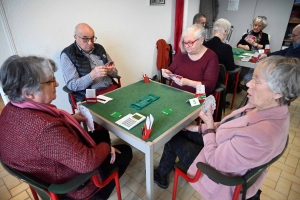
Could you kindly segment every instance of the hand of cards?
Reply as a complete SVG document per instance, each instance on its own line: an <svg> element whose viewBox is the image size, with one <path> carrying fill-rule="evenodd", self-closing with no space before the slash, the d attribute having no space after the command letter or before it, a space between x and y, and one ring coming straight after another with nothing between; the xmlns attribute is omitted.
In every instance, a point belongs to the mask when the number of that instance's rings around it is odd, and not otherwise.
<svg viewBox="0 0 300 200"><path fill-rule="evenodd" d="M178 79L182 79L182 76L175 74L169 74L169 76L173 81L176 77Z"/></svg>
<svg viewBox="0 0 300 200"><path fill-rule="evenodd" d="M212 111L212 115L213 113L216 108L216 102L214 96L210 95L205 99L204 103L203 103L201 108L204 113L206 113L210 105L211 105Z"/></svg>
<svg viewBox="0 0 300 200"><path fill-rule="evenodd" d="M256 38L256 37L252 35L248 35L245 37L245 41L254 40L255 42Z"/></svg>

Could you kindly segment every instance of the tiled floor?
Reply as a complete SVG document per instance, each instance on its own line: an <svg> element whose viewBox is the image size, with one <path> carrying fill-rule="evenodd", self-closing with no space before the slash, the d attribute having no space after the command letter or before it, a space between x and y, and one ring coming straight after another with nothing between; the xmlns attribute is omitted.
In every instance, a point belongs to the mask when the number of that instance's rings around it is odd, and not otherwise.
<svg viewBox="0 0 300 200"><path fill-rule="evenodd" d="M290 140L287 150L284 155L275 163L269 168L268 174L261 188L262 192L261 197L262 200L300 200L300 163L299 159L300 155L300 97L297 100L293 102L289 108L291 119L290 132L289 130ZM133 148L134 157L129 167L124 175L120 178L122 195L123 199L130 200L135 200L146 199L145 195L146 191L145 185L145 173L144 154ZM32 199L32 197L27 184L23 183L10 175L0 166L0 200L4 200L8 199L15 200L27 200ZM203 199L198 193L194 191L188 183L181 179L179 182L178 199L187 200L192 200ZM154 195L157 200L166 200L171 199L173 184L173 174L169 176L170 182L169 188L163 190L155 185L154 190ZM157 166L163 150L161 147L155 154L155 166ZM237 105L245 95L242 91L236 98L235 108ZM4 105L0 98L0 113ZM110 198L110 200L117 199L114 192ZM120 142L119 138L114 138L112 142ZM230 113L232 111L226 108L226 113ZM231 99L231 95L228 95L227 99Z"/></svg>

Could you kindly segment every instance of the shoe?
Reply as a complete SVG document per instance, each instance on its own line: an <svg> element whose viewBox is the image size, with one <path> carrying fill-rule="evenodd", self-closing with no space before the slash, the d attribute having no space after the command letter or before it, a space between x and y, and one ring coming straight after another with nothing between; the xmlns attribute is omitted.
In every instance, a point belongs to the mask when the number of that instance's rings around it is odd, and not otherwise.
<svg viewBox="0 0 300 200"><path fill-rule="evenodd" d="M154 171L154 182L160 187L164 189L168 188L169 185L168 182L167 178L165 178L161 177L156 168Z"/></svg>
<svg viewBox="0 0 300 200"><path fill-rule="evenodd" d="M225 106L227 108L231 107L230 106L230 102L228 101L226 101Z"/></svg>

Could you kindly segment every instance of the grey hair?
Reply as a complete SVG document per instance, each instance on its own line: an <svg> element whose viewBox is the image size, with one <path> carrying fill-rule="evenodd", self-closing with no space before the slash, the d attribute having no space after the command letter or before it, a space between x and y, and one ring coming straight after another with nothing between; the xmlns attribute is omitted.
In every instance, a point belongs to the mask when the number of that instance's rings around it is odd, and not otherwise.
<svg viewBox="0 0 300 200"><path fill-rule="evenodd" d="M53 60L34 56L22 57L15 55L10 57L5 61L1 67L0 72L0 82L3 88L4 92L12 102L22 102L25 98L23 94L27 94L27 95L40 93L41 89L40 83L47 81L53 77L53 72L57 71L57 67Z"/></svg>
<svg viewBox="0 0 300 200"><path fill-rule="evenodd" d="M198 21L200 21L198 20L202 17L206 18L207 17L203 14L201 13L196 14L193 18L193 24L194 24Z"/></svg>
<svg viewBox="0 0 300 200"><path fill-rule="evenodd" d="M231 24L227 19L221 18L222 19L218 19L214 24L213 29L213 34L214 34L218 31L219 31L224 34L225 34L226 31L228 34L229 30L230 32Z"/></svg>
<svg viewBox="0 0 300 200"><path fill-rule="evenodd" d="M253 20L253 25L256 24L260 23L261 21L262 25L262 30L268 25L267 21L268 20L264 19L265 17L263 16L264 18L261 17L261 16L259 16L254 19Z"/></svg>
<svg viewBox="0 0 300 200"><path fill-rule="evenodd" d="M258 66L256 67L255 72L259 74L261 77L267 81L269 89L273 92L278 94L282 94L282 97L276 100L279 105L289 105L293 101L299 97L300 93L300 61L298 58L278 56L271 56L267 58L260 61Z"/></svg>
<svg viewBox="0 0 300 200"><path fill-rule="evenodd" d="M181 52L185 54L186 52L186 51L183 44L182 43L184 39L185 36L190 33L193 33L195 38L198 39L200 39L202 36L204 39L205 35L205 31L204 27L199 24L194 24L192 25L183 31L179 44L179 46L181 50Z"/></svg>

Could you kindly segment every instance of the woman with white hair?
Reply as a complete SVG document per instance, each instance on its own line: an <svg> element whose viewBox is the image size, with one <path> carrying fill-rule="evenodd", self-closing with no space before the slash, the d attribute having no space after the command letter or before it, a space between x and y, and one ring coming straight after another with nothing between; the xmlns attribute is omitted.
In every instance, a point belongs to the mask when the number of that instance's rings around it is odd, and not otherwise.
<svg viewBox="0 0 300 200"><path fill-rule="evenodd" d="M214 51L218 57L219 63L224 65L227 71L230 71L235 69L236 67L234 63L233 51L231 46L224 43L225 40L229 32L231 27L231 23L227 20L222 18L217 20L214 24L213 29L213 33L214 37L210 40L204 43L203 45L210 49Z"/></svg>
<svg viewBox="0 0 300 200"><path fill-rule="evenodd" d="M174 60L168 69L162 69L162 76L170 80L170 74L176 74L182 76L182 78L173 78L172 86L192 93L196 93L196 85L205 85L205 91L207 95L213 94L216 86L219 74L219 66L218 59L215 53L211 50L203 46L204 37L205 31L203 27L199 24L194 24L186 29L181 36L180 45L181 52L178 52L175 56Z"/></svg>
<svg viewBox="0 0 300 200"><path fill-rule="evenodd" d="M253 21L253 28L251 31L247 31L247 33L243 35L241 40L238 42L237 47L246 50L253 50L264 49L265 47L265 45L270 44L268 37L268 34L261 31L267 26L267 18L264 16L257 16ZM255 37L250 37L253 36Z"/></svg>

